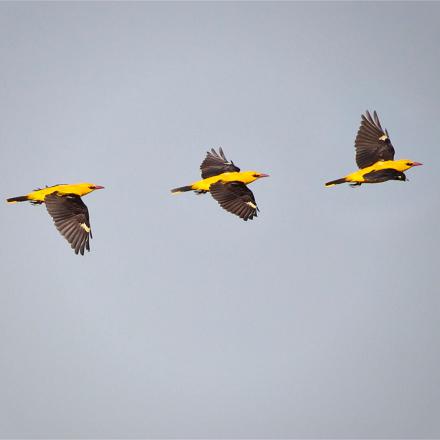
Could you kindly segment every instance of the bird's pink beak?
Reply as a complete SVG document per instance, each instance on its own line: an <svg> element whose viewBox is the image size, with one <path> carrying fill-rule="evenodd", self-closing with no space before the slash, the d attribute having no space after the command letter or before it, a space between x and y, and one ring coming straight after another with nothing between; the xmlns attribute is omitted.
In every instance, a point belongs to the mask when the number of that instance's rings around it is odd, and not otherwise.
<svg viewBox="0 0 440 440"><path fill-rule="evenodd" d="M413 168L415 166L420 166L424 164L417 162L413 162L412 164Z"/></svg>
<svg viewBox="0 0 440 440"><path fill-rule="evenodd" d="M105 187L99 185L95 185L93 189L96 190L100 189L104 189Z"/></svg>
<svg viewBox="0 0 440 440"><path fill-rule="evenodd" d="M269 175L268 174L260 173L259 176L259 178L265 177L269 177Z"/></svg>

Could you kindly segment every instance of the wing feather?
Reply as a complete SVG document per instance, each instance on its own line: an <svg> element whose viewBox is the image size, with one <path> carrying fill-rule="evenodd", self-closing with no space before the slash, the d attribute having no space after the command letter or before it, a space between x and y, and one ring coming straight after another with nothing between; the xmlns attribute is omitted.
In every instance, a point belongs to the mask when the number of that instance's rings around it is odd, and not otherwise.
<svg viewBox="0 0 440 440"><path fill-rule="evenodd" d="M213 148L210 152L208 151L206 156L200 167L201 173L203 179L207 178L227 172L239 172L240 170L232 161L228 161L224 153L222 148L220 146L218 154Z"/></svg>
<svg viewBox="0 0 440 440"><path fill-rule="evenodd" d="M89 239L92 237L88 211L87 207L83 202L80 197L74 194L62 195L57 192L49 194L45 198L45 204L48 212L51 216L57 229L66 239L74 250L76 254L80 253L84 255L84 249L90 250L89 245Z"/></svg>
<svg viewBox="0 0 440 440"><path fill-rule="evenodd" d="M220 181L210 185L210 192L212 196L220 205L225 210L238 216L244 220L252 219L257 216L258 208L253 193L244 183L238 181L226 182Z"/></svg>
<svg viewBox="0 0 440 440"><path fill-rule="evenodd" d="M395 152L387 131L382 128L376 111L373 112L373 118L368 110L361 118L361 124L355 140L356 156L356 161L359 168L365 168L372 165L378 161L393 160Z"/></svg>

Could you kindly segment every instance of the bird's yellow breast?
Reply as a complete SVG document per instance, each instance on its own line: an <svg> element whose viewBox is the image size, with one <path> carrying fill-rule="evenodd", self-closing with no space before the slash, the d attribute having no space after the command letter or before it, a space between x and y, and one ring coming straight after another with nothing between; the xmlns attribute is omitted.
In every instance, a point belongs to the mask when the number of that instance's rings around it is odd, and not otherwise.
<svg viewBox="0 0 440 440"><path fill-rule="evenodd" d="M249 184L256 180L256 177L254 176L255 172L251 171L246 171L242 172L228 172L224 173L201 180L193 183L191 186L193 190L209 191L212 184L221 181L228 182L235 181L239 181L245 184Z"/></svg>

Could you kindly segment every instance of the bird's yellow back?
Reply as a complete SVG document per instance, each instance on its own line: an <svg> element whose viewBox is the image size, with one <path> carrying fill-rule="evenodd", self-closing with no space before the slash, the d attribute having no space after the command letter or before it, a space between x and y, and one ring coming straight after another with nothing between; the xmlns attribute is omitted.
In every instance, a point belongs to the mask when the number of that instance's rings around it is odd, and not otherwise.
<svg viewBox="0 0 440 440"><path fill-rule="evenodd" d="M33 191L27 195L28 199L31 200L44 202L45 197L49 194L56 192L63 194L75 194L81 197L93 191L95 186L91 183L84 182L86 183L68 184L62 184L49 187Z"/></svg>
<svg viewBox="0 0 440 440"><path fill-rule="evenodd" d="M254 182L258 177L259 172L253 171L244 171L242 172L228 172L213 176L193 183L191 186L193 190L205 191L209 191L211 185L219 181L229 182L234 181L239 181L247 185L248 184Z"/></svg>

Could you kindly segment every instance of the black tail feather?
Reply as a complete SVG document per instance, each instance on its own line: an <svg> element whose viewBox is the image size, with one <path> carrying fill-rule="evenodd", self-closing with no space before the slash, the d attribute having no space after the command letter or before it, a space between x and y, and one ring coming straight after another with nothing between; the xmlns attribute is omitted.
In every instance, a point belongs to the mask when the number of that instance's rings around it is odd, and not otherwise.
<svg viewBox="0 0 440 440"><path fill-rule="evenodd" d="M186 186L175 188L171 190L172 193L176 193L192 191L193 189L191 185L187 185L189 186Z"/></svg>
<svg viewBox="0 0 440 440"><path fill-rule="evenodd" d="M8 198L7 201L9 203L14 203L19 202L28 201L28 197L26 196L17 196L19 197Z"/></svg>
<svg viewBox="0 0 440 440"><path fill-rule="evenodd" d="M340 178L342 179L338 179L331 181L330 181L326 183L325 184L326 187L332 186L334 185L341 184L346 182L346 179L344 178Z"/></svg>

